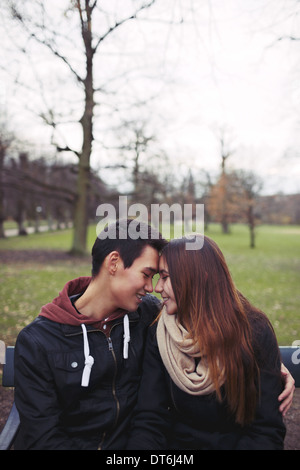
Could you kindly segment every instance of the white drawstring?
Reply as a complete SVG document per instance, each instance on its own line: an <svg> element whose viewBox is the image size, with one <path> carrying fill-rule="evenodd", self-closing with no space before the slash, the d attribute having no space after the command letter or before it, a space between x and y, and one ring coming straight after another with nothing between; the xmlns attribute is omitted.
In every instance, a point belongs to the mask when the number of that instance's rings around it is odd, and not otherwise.
<svg viewBox="0 0 300 470"><path fill-rule="evenodd" d="M90 354L88 339L86 327L83 323L81 326L83 331L84 351L85 361L85 365L82 376L81 386L86 388L89 384L90 375L92 367L94 363L94 359Z"/></svg>
<svg viewBox="0 0 300 470"><path fill-rule="evenodd" d="M124 334L123 336L124 340L123 347L123 357L124 359L128 359L128 350L130 339L130 338L129 319L127 314L126 314L123 319L124 330Z"/></svg>
<svg viewBox="0 0 300 470"><path fill-rule="evenodd" d="M80 324L83 332L84 350L85 361L85 365L82 376L81 386L86 388L89 384L89 381L92 367L94 363L94 358L90 354L88 338L86 327L84 324ZM123 355L124 359L128 359L128 353L130 338L129 319L127 314L123 317L124 332L123 339L124 337L123 349Z"/></svg>

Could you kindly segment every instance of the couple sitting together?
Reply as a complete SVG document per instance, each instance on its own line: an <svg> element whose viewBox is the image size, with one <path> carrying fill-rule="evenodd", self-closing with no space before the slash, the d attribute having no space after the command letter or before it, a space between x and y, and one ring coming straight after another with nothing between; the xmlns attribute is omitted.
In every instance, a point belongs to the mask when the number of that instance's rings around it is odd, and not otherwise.
<svg viewBox="0 0 300 470"><path fill-rule="evenodd" d="M197 449L283 449L285 430L283 417L291 405L294 389L293 378L281 363L279 348L273 329L265 314L251 304L235 287L222 252L212 239L198 234L202 249L187 250L188 237L167 241L151 227L141 222L130 220L114 223L114 237L110 237L110 225L96 240L92 250L92 276L78 278L67 283L55 299L43 307L37 318L19 333L15 350L15 399L21 423L15 449L119 450L124 449ZM128 238L128 226L133 223L141 235L136 239ZM162 301L153 294L153 277L158 271L160 276L155 288Z"/></svg>

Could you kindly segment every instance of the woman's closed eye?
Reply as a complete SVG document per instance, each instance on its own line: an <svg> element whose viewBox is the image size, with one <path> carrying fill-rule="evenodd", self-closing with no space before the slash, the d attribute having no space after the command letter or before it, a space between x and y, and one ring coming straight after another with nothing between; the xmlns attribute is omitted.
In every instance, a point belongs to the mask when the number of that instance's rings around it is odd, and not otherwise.
<svg viewBox="0 0 300 470"><path fill-rule="evenodd" d="M163 270L161 270L160 273L160 278L161 280L165 280L169 277L169 273L167 271Z"/></svg>

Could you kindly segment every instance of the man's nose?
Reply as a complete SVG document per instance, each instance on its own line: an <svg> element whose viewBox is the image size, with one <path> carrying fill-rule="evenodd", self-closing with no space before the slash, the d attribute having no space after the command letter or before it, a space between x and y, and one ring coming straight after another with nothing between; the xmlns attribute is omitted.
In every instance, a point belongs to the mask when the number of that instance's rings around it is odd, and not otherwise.
<svg viewBox="0 0 300 470"><path fill-rule="evenodd" d="M155 292L160 293L164 290L163 289L161 279L159 279L157 283L155 288Z"/></svg>
<svg viewBox="0 0 300 470"><path fill-rule="evenodd" d="M152 279L148 279L144 287L145 290L150 293L153 292L153 283L152 285L153 280Z"/></svg>

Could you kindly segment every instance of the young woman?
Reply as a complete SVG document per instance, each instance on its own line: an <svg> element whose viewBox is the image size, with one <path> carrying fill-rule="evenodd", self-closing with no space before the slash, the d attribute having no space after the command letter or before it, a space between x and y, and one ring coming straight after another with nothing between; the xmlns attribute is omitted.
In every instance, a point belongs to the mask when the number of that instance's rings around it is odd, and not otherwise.
<svg viewBox="0 0 300 470"><path fill-rule="evenodd" d="M149 329L144 361L144 371L131 435L128 447L132 449L282 449L285 433L282 415L279 410L278 396L282 391L281 364L279 350L274 332L268 318L250 303L236 288L222 253L214 241L205 236L200 250L186 250L187 238L172 240L163 250L159 263L160 278L155 290L162 295L164 306L158 321Z"/></svg>

